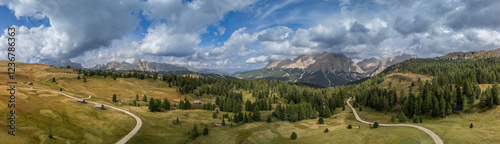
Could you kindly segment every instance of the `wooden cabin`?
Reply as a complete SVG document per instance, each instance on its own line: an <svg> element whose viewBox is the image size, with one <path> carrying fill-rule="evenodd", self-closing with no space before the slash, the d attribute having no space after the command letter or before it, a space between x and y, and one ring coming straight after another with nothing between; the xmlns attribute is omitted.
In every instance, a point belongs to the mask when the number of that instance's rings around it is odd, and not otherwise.
<svg viewBox="0 0 500 144"><path fill-rule="evenodd" d="M85 102L85 99L77 99L77 103L82 104L86 103Z"/></svg>
<svg viewBox="0 0 500 144"><path fill-rule="evenodd" d="M97 109L104 109L104 105L102 104L96 104L95 107Z"/></svg>
<svg viewBox="0 0 500 144"><path fill-rule="evenodd" d="M198 100L195 100L194 103L195 104L199 105L203 103L202 102Z"/></svg>

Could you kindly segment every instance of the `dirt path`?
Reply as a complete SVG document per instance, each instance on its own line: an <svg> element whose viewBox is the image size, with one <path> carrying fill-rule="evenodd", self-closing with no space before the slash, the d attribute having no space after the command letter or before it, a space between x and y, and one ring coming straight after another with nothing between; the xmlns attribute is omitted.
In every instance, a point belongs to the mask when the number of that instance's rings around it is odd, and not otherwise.
<svg viewBox="0 0 500 144"><path fill-rule="evenodd" d="M379 126L398 126L413 127L421 130L430 135L433 139L436 144L444 144L443 140L436 134L430 130L421 126L409 124L379 124ZM351 105L351 104L348 102L353 100L349 99L348 98L347 103L352 110L355 116L356 120L362 123L369 124L373 124L372 122L368 122L361 119L358 115L356 111Z"/></svg>
<svg viewBox="0 0 500 144"><path fill-rule="evenodd" d="M124 144L136 134L141 127L142 125L142 120L138 117L132 113L122 109L114 107L109 105L103 104L106 107L120 111L125 113L133 117L136 121L137 122L136 125L132 131L131 131L120 140L115 144ZM55 93L61 94L67 97L74 99L79 99L77 98L61 92L48 90L36 89L22 88L20 89L32 90L43 91ZM86 100L86 102L92 103L95 104L99 104L96 102ZM89 97L90 99L90 96Z"/></svg>

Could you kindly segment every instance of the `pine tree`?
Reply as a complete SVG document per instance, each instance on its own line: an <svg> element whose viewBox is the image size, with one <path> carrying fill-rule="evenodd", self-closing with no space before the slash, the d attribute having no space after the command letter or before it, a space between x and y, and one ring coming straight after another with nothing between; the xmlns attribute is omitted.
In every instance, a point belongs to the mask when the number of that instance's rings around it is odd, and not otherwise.
<svg viewBox="0 0 500 144"><path fill-rule="evenodd" d="M78 74L77 78L79 81L81 79L79 75Z"/></svg>
<svg viewBox="0 0 500 144"><path fill-rule="evenodd" d="M253 114L253 120L256 121L260 121L261 119L260 109L257 105L254 109Z"/></svg>
<svg viewBox="0 0 500 144"><path fill-rule="evenodd" d="M56 80L54 76L52 79L52 82L56 82Z"/></svg>
<svg viewBox="0 0 500 144"><path fill-rule="evenodd" d="M319 117L318 124L324 124L324 119L321 117Z"/></svg>
<svg viewBox="0 0 500 144"><path fill-rule="evenodd" d="M164 100L162 106L163 109L168 110L170 109L170 103L167 98L164 98Z"/></svg>
<svg viewBox="0 0 500 144"><path fill-rule="evenodd" d="M395 116L392 116L391 118L391 122L395 123L396 121L396 120Z"/></svg>
<svg viewBox="0 0 500 144"><path fill-rule="evenodd" d="M471 128L473 128L473 124L471 122L470 127Z"/></svg>
<svg viewBox="0 0 500 144"><path fill-rule="evenodd" d="M179 120L177 116L176 122L179 123L181 122Z"/></svg>
<svg viewBox="0 0 500 144"><path fill-rule="evenodd" d="M297 139L297 135L294 131L291 135L291 139L294 140L296 140Z"/></svg>
<svg viewBox="0 0 500 144"><path fill-rule="evenodd" d="M267 123L271 123L272 121L270 116L268 116Z"/></svg>
<svg viewBox="0 0 500 144"><path fill-rule="evenodd" d="M154 99L152 98L151 97L149 103L148 107L150 111L151 112L155 111L154 108Z"/></svg>
<svg viewBox="0 0 500 144"><path fill-rule="evenodd" d="M350 129L352 129L352 126L349 124L347 128Z"/></svg>
<svg viewBox="0 0 500 144"><path fill-rule="evenodd" d="M215 111L212 116L214 120L215 119L217 118L217 113Z"/></svg>
<svg viewBox="0 0 500 144"><path fill-rule="evenodd" d="M190 138L193 139L197 138L199 135L196 124L194 124L194 126L192 130L190 132Z"/></svg>
<svg viewBox="0 0 500 144"><path fill-rule="evenodd" d="M116 94L113 94L112 100L113 102L117 102L117 99Z"/></svg>
<svg viewBox="0 0 500 144"><path fill-rule="evenodd" d="M345 111L345 106L343 106L342 111Z"/></svg>
<svg viewBox="0 0 500 144"><path fill-rule="evenodd" d="M208 131L209 132L207 127L205 127L203 131L203 134L204 136L208 135Z"/></svg>
<svg viewBox="0 0 500 144"><path fill-rule="evenodd" d="M373 124L373 128L378 128L379 126L379 124L380 123L376 122Z"/></svg>
<svg viewBox="0 0 500 144"><path fill-rule="evenodd" d="M184 101L182 100L180 100L179 104L178 109L185 109L184 106L185 108L184 104Z"/></svg>
<svg viewBox="0 0 500 144"><path fill-rule="evenodd" d="M144 95L142 101L147 102L147 97L148 96Z"/></svg>
<svg viewBox="0 0 500 144"><path fill-rule="evenodd" d="M223 116L221 125L223 126L227 125L226 124Z"/></svg>
<svg viewBox="0 0 500 144"><path fill-rule="evenodd" d="M82 82L87 82L86 77L83 77L84 81Z"/></svg>
<svg viewBox="0 0 500 144"><path fill-rule="evenodd" d="M362 111L362 107L359 107L359 111L361 112Z"/></svg>
<svg viewBox="0 0 500 144"><path fill-rule="evenodd" d="M329 131L329 129L327 127L324 131L324 133L328 133Z"/></svg>
<svg viewBox="0 0 500 144"><path fill-rule="evenodd" d="M402 123L406 123L407 122L407 118L402 110L401 112L398 116L399 122Z"/></svg>
<svg viewBox="0 0 500 144"><path fill-rule="evenodd" d="M137 93L136 96L136 101L139 101L139 97Z"/></svg>
<svg viewBox="0 0 500 144"><path fill-rule="evenodd" d="M500 88L497 83L495 83L492 88L491 91L491 95L493 103L493 104L498 105L500 105Z"/></svg>

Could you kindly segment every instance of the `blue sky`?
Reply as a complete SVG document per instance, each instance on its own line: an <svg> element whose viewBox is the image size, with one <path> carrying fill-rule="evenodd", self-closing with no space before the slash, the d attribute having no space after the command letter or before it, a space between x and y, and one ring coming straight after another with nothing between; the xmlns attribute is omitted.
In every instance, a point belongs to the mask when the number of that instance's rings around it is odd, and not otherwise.
<svg viewBox="0 0 500 144"><path fill-rule="evenodd" d="M4 30L13 25L18 28L19 50L19 61L33 63L50 63L68 59L74 62L82 63L85 68L113 61L134 63L138 60L173 63L194 67L230 70L245 70L263 68L269 59L290 59L303 54L323 52L342 53L356 61L373 57L381 59L405 53L416 54L420 57L433 57L456 51L466 51L487 50L500 47L500 19L494 14L499 13L500 2L495 0L457 0L453 1L415 0L373 0L369 1L357 0L221 0L217 1L201 0L135 0L124 1L79 0L17 1L0 0L0 29ZM8 37L4 32L0 40L4 40ZM5 43L0 43L0 47L6 47Z"/></svg>

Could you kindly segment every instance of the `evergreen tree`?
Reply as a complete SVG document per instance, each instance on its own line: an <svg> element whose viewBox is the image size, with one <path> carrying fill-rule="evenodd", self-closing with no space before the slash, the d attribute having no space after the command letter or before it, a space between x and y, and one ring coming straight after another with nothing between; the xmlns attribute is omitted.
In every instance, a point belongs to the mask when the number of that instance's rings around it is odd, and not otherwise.
<svg viewBox="0 0 500 144"><path fill-rule="evenodd" d="M179 123L181 122L179 120L177 116L176 122Z"/></svg>
<svg viewBox="0 0 500 144"><path fill-rule="evenodd" d="M78 74L77 78L79 81L81 79L79 75Z"/></svg>
<svg viewBox="0 0 500 144"><path fill-rule="evenodd" d="M186 102L184 104L184 109L191 109L191 105L189 101L190 100L186 100Z"/></svg>
<svg viewBox="0 0 500 144"><path fill-rule="evenodd" d="M113 102L117 102L117 99L116 94L113 94L112 100Z"/></svg>
<svg viewBox="0 0 500 144"><path fill-rule="evenodd" d="M362 107L359 107L359 111L361 112L362 111Z"/></svg>
<svg viewBox="0 0 500 144"><path fill-rule="evenodd" d="M143 101L146 102L147 102L147 96L145 94L143 97Z"/></svg>
<svg viewBox="0 0 500 144"><path fill-rule="evenodd" d="M196 139L199 135L196 124L194 124L194 126L192 130L191 130L189 134L191 139Z"/></svg>
<svg viewBox="0 0 500 144"><path fill-rule="evenodd" d="M319 117L318 124L324 124L324 121L322 117Z"/></svg>
<svg viewBox="0 0 500 144"><path fill-rule="evenodd" d="M83 77L84 81L82 82L87 82L86 77Z"/></svg>
<svg viewBox="0 0 500 144"><path fill-rule="evenodd" d="M500 105L500 88L497 83L495 83L492 88L491 91L491 93L493 104L498 105Z"/></svg>
<svg viewBox="0 0 500 144"><path fill-rule="evenodd" d="M204 136L208 135L208 131L209 132L207 127L205 127L203 131L203 134Z"/></svg>
<svg viewBox="0 0 500 144"><path fill-rule="evenodd" d="M136 106L137 106L137 102L134 98L133 105Z"/></svg>
<svg viewBox="0 0 500 144"><path fill-rule="evenodd" d="M261 116L259 107L257 105L254 109L253 114L253 120L256 121L260 121L261 120Z"/></svg>
<svg viewBox="0 0 500 144"><path fill-rule="evenodd" d="M154 108L154 99L152 98L151 97L149 103L148 107L150 111L151 112L155 111Z"/></svg>
<svg viewBox="0 0 500 144"><path fill-rule="evenodd" d="M55 77L53 77L52 80L52 82L56 82Z"/></svg>
<svg viewBox="0 0 500 144"><path fill-rule="evenodd" d="M379 124L380 123L376 122L373 124L373 128L378 128L379 126Z"/></svg>
<svg viewBox="0 0 500 144"><path fill-rule="evenodd" d="M170 103L167 98L164 98L164 100L162 106L163 109L168 110L170 109Z"/></svg>
<svg viewBox="0 0 500 144"><path fill-rule="evenodd" d="M137 93L136 96L136 101L139 101L139 97Z"/></svg>
<svg viewBox="0 0 500 144"><path fill-rule="evenodd" d="M324 133L328 133L329 131L327 127L324 131Z"/></svg>
<svg viewBox="0 0 500 144"><path fill-rule="evenodd" d="M402 110L401 112L398 116L399 122L402 123L406 123L407 122L407 118Z"/></svg>
<svg viewBox="0 0 500 144"><path fill-rule="evenodd" d="M471 128L473 128L473 124L471 122L470 127Z"/></svg>
<svg viewBox="0 0 500 144"><path fill-rule="evenodd" d="M271 123L272 121L270 116L268 116L267 123Z"/></svg>
<svg viewBox="0 0 500 144"><path fill-rule="evenodd" d="M185 108L184 104L185 105L183 100L180 100L179 104L178 109L185 109L184 106Z"/></svg>
<svg viewBox="0 0 500 144"><path fill-rule="evenodd" d="M345 111L345 106L343 106L342 111Z"/></svg>
<svg viewBox="0 0 500 144"><path fill-rule="evenodd" d="M352 126L349 124L347 128L350 129L352 129Z"/></svg>
<svg viewBox="0 0 500 144"><path fill-rule="evenodd" d="M215 119L217 118L217 113L215 111L212 116L214 120Z"/></svg>
<svg viewBox="0 0 500 144"><path fill-rule="evenodd" d="M221 125L223 126L227 125L226 124L223 116Z"/></svg>
<svg viewBox="0 0 500 144"><path fill-rule="evenodd" d="M395 123L396 121L396 120L395 116L392 116L391 118L391 122Z"/></svg>
<svg viewBox="0 0 500 144"><path fill-rule="evenodd" d="M297 135L294 131L291 135L291 139L294 140L296 140L297 139Z"/></svg>

